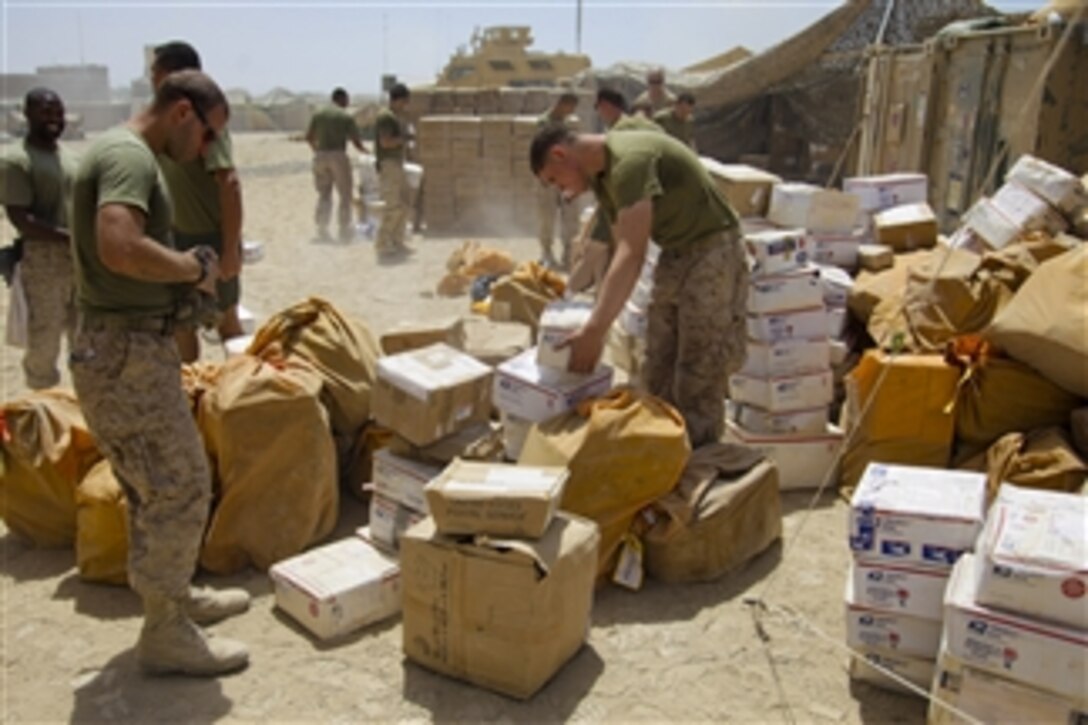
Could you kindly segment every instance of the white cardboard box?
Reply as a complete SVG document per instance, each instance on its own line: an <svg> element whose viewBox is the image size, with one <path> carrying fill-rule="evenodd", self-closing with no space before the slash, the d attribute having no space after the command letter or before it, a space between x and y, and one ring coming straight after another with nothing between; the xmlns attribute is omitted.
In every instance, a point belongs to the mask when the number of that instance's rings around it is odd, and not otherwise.
<svg viewBox="0 0 1088 725"><path fill-rule="evenodd" d="M800 228L815 232L848 233L853 229L859 213L860 199L854 195L802 183L782 183L773 187L768 215L769 220L782 227Z"/></svg>
<svg viewBox="0 0 1088 725"><path fill-rule="evenodd" d="M860 248L870 238L865 234L852 232L844 234L837 234L811 233L805 236L808 240L810 261L823 265L828 265L850 270L855 269L858 265Z"/></svg>
<svg viewBox="0 0 1088 725"><path fill-rule="evenodd" d="M1017 161L1007 175L1007 180L1015 181L1060 210L1070 212L1079 206L1088 202L1080 179L1064 169L1030 155L1023 155Z"/></svg>
<svg viewBox="0 0 1088 725"><path fill-rule="evenodd" d="M750 233L743 237L745 245L752 262L752 276L782 273L798 269L809 261L806 237L803 229L785 229Z"/></svg>
<svg viewBox="0 0 1088 725"><path fill-rule="evenodd" d="M1064 218L1051 207L1049 203L1014 181L1009 181L996 191L991 200L1000 212L1023 231L1045 230L1053 235L1063 231L1069 226Z"/></svg>
<svg viewBox="0 0 1088 725"><path fill-rule="evenodd" d="M818 269L823 302L829 308L843 308L847 305L850 291L853 289L854 283L853 277L843 269L836 266L820 265Z"/></svg>
<svg viewBox="0 0 1088 725"><path fill-rule="evenodd" d="M950 654L942 647L938 657L932 691L933 695L983 723L1084 723L1088 716L1088 702L1083 698L1075 701L965 664ZM961 725L963 719L931 700L927 721L931 725Z"/></svg>
<svg viewBox="0 0 1088 725"><path fill-rule="evenodd" d="M1001 249L1019 237L1022 230L1010 219L989 199L982 196L968 211L963 218L963 224L993 249Z"/></svg>
<svg viewBox="0 0 1088 725"><path fill-rule="evenodd" d="M976 549L981 562L978 601L985 605L1088 630L1088 499L1081 495L1020 488L1003 484L989 514Z"/></svg>
<svg viewBox="0 0 1088 725"><path fill-rule="evenodd" d="M869 463L851 500L849 528L851 548L857 557L864 560L920 564L947 569L966 551L971 549L981 529L985 508L986 475L981 473L875 463Z"/></svg>
<svg viewBox="0 0 1088 725"><path fill-rule="evenodd" d="M400 570L397 562L358 537L353 536L304 553L273 565L268 572L274 584L276 605L320 639L325 640L346 634L397 614L401 609Z"/></svg>
<svg viewBox="0 0 1088 725"><path fill-rule="evenodd" d="M830 363L829 342L825 336L815 339L784 340L770 343L750 340L747 345L747 355L745 363L740 372L747 375L763 377L774 377L826 370Z"/></svg>
<svg viewBox="0 0 1088 725"><path fill-rule="evenodd" d="M866 661L891 671L921 689L929 690L935 669L935 661L931 658L916 657L876 647L861 647L857 649L863 655ZM851 657L849 672L852 679L866 682L885 689L908 694L917 694L885 675L879 671Z"/></svg>
<svg viewBox="0 0 1088 725"><path fill-rule="evenodd" d="M853 600L858 604L886 611L893 611L920 618L940 621L943 613L943 600L949 571L918 566L908 567L854 560L851 564L850 573L853 583ZM937 654L934 646L931 656Z"/></svg>
<svg viewBox="0 0 1088 725"><path fill-rule="evenodd" d="M845 333L847 317L847 309L844 307L830 307L826 310L828 327L827 334L831 339L836 340L842 339Z"/></svg>
<svg viewBox="0 0 1088 725"><path fill-rule="evenodd" d="M823 297L823 288L821 284L819 270L811 265L797 270L777 274L752 277L748 288L747 309L748 313L768 313L808 308L821 305Z"/></svg>
<svg viewBox="0 0 1088 725"><path fill-rule="evenodd" d="M826 312L822 305L809 309L760 315L750 314L747 318L747 330L749 339L770 343L788 340L827 338L829 324Z"/></svg>
<svg viewBox="0 0 1088 725"><path fill-rule="evenodd" d="M398 455L386 449L380 449L373 454L373 486L376 493L388 499L402 504L410 508L425 514L429 512L423 490L427 483L440 473L442 468Z"/></svg>
<svg viewBox="0 0 1088 725"><path fill-rule="evenodd" d="M848 576L845 595L845 609L848 647L857 648L876 648L914 657L932 659L937 655L942 631L942 622L940 618L930 619L912 616L899 612L892 612L859 603L854 593L854 579Z"/></svg>
<svg viewBox="0 0 1088 725"><path fill-rule="evenodd" d="M727 420L725 436L727 440L749 446L758 450L775 463L779 472L779 490L802 490L818 488L830 470L832 482L838 474L832 469L843 440L842 429L828 423L823 432L818 434L781 435L756 433L746 430L733 421Z"/></svg>
<svg viewBox="0 0 1088 725"><path fill-rule="evenodd" d="M582 375L560 372L541 367L536 364L536 349L531 349L500 365L495 375L493 397L494 403L500 410L532 422L542 422L573 408L580 400L601 395L610 390L613 372L609 366L601 365L593 373Z"/></svg>
<svg viewBox="0 0 1088 725"><path fill-rule="evenodd" d="M843 180L843 190L858 197L861 210L870 213L900 205L927 201L927 178L925 174L917 173L892 173L894 174L854 177L848 177Z"/></svg>
<svg viewBox="0 0 1088 725"><path fill-rule="evenodd" d="M736 402L757 406L771 412L795 411L829 404L833 398L833 383L831 371L825 370L821 372L799 374L787 377L765 378L736 374L729 377L729 397Z"/></svg>
<svg viewBox="0 0 1088 725"><path fill-rule="evenodd" d="M426 514L375 493L371 497L369 508L369 525L358 529L356 533L386 552L398 552L400 537L407 528L426 517Z"/></svg>
<svg viewBox="0 0 1088 725"><path fill-rule="evenodd" d="M733 419L743 428L754 433L785 434L820 434L826 430L829 414L828 406L817 407L813 409L782 412L770 412L755 406L737 405Z"/></svg>
<svg viewBox="0 0 1088 725"><path fill-rule="evenodd" d="M500 416L502 427L502 435L505 457L512 461L517 461L533 423L500 410Z"/></svg>
<svg viewBox="0 0 1088 725"><path fill-rule="evenodd" d="M830 361L832 366L839 366L845 361L850 351L848 345L844 342L840 340L830 340Z"/></svg>
<svg viewBox="0 0 1088 725"><path fill-rule="evenodd" d="M537 353L537 364L566 372L569 364L569 348L559 348L555 347L584 325L589 319L593 311L593 306L590 302L561 300L547 304L540 317Z"/></svg>
<svg viewBox="0 0 1088 725"><path fill-rule="evenodd" d="M1084 698L1085 684L1088 680L1088 631L1050 624L987 607L977 602L978 559L969 554L962 557L953 570L946 593L944 639L949 653L965 664L1017 680L1026 684L1075 700Z"/></svg>

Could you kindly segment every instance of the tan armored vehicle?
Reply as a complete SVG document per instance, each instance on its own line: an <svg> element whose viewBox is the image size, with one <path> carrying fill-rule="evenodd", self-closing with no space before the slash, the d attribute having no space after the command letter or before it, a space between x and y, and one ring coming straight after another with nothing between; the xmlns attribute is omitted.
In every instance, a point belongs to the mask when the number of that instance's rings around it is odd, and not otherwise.
<svg viewBox="0 0 1088 725"><path fill-rule="evenodd" d="M467 53L462 45L435 82L437 87L467 87L484 88L501 87L556 86L561 79L568 79L590 66L590 59L584 54L547 53L526 51L533 41L530 26L497 26L475 31L471 39L471 47Z"/></svg>

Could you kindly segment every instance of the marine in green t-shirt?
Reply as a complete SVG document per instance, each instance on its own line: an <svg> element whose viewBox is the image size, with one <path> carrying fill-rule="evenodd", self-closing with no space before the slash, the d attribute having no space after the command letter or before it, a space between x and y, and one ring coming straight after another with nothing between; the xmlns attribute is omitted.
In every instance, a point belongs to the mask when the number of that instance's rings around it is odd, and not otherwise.
<svg viewBox="0 0 1088 725"><path fill-rule="evenodd" d="M346 97L344 106L335 103L321 108L314 113L309 122L306 134L306 139L316 151L345 151L349 141L362 151L359 129L354 117L346 111Z"/></svg>
<svg viewBox="0 0 1088 725"><path fill-rule="evenodd" d="M396 257L413 253L413 249L405 243L405 238L414 195L404 169L406 148L410 138L403 118L410 101L410 91L406 85L397 82L389 91L389 106L380 111L375 120L375 137L376 161L380 181L381 197L384 205L375 245L375 251L380 263L393 261Z"/></svg>
<svg viewBox="0 0 1088 725"><path fill-rule="evenodd" d="M332 104L319 110L312 116L306 134L306 139L314 152L312 171L318 197L314 216L318 241L326 241L331 239L328 228L332 213L332 198L334 188L339 198L337 216L340 241L349 242L354 238L353 209L353 174L351 161L346 154L346 144L350 142L360 153L364 151L358 127L353 116L346 111L350 99L346 90L338 87L331 94Z"/></svg>
<svg viewBox="0 0 1088 725"><path fill-rule="evenodd" d="M684 144L694 149L694 124L692 117L695 101L694 96L690 93L685 92L680 94L675 104L670 108L663 109L654 114L653 119L667 134Z"/></svg>

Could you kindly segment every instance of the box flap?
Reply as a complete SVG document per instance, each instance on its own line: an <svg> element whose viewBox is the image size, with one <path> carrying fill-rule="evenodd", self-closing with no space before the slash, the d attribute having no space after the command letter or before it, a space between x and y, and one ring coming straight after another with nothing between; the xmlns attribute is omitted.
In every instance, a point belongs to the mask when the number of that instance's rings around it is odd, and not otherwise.
<svg viewBox="0 0 1088 725"><path fill-rule="evenodd" d="M420 400L425 400L431 392L483 377L491 373L491 367L443 343L437 343L431 346L378 359L378 377Z"/></svg>

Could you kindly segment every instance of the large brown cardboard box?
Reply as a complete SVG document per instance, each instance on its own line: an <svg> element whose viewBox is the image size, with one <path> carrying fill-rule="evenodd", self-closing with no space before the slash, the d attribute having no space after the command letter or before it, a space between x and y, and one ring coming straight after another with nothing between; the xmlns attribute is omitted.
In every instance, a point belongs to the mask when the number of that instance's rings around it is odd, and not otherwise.
<svg viewBox="0 0 1088 725"><path fill-rule="evenodd" d="M409 323L400 323L380 337L380 345L385 355L391 355L428 346L440 342L459 350L465 347L465 332L462 317L438 319L431 324Z"/></svg>
<svg viewBox="0 0 1088 725"><path fill-rule="evenodd" d="M372 414L376 420L416 445L423 446L477 423L488 420L491 412L490 390L493 370L489 366L441 342L427 347L382 358L378 361L378 372L371 403Z"/></svg>
<svg viewBox="0 0 1088 725"><path fill-rule="evenodd" d="M740 217L762 217L766 215L773 187L782 181L780 177L760 169L742 164L724 164L707 157L699 157L718 190Z"/></svg>
<svg viewBox="0 0 1088 725"><path fill-rule="evenodd" d="M401 539L403 615L403 651L410 660L428 668L523 700L533 696L581 647L586 639L593 596L599 534L595 523L562 512L557 515L543 538L535 542L516 539L448 537L437 533L431 517L410 528Z"/></svg>
<svg viewBox="0 0 1088 725"><path fill-rule="evenodd" d="M926 202L896 206L873 215L877 242L899 252L904 252L930 248L936 245L938 228L936 216Z"/></svg>

